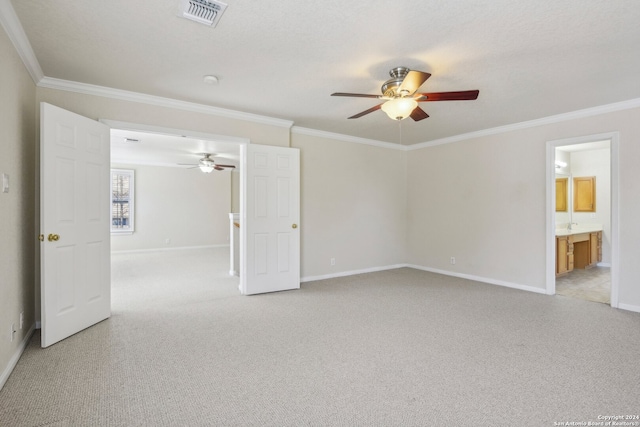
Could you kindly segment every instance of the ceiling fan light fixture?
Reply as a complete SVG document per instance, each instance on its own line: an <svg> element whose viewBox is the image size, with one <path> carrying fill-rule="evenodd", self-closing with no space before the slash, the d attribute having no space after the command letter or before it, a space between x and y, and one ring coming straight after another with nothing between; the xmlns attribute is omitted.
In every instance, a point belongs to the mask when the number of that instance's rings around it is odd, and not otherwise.
<svg viewBox="0 0 640 427"><path fill-rule="evenodd" d="M210 158L210 154L205 154L204 158L200 159L198 167L199 167L202 172L206 173L210 173L214 170L215 164L215 162L211 159Z"/></svg>
<svg viewBox="0 0 640 427"><path fill-rule="evenodd" d="M567 163L559 160L556 160L555 163L555 167L558 168L563 168L567 166Z"/></svg>
<svg viewBox="0 0 640 427"><path fill-rule="evenodd" d="M410 116L413 110L418 106L418 102L412 98L406 98L398 97L390 100L384 103L380 108L393 120L402 120Z"/></svg>

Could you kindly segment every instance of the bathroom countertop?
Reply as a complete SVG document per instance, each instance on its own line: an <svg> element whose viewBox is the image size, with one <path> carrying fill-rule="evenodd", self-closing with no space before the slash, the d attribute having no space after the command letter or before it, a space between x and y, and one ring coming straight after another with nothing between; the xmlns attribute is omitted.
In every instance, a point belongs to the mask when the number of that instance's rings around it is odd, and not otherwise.
<svg viewBox="0 0 640 427"><path fill-rule="evenodd" d="M555 234L557 236L565 236L602 231L603 229L602 224L581 224L577 225L572 225L572 229L568 231L566 227L556 229Z"/></svg>

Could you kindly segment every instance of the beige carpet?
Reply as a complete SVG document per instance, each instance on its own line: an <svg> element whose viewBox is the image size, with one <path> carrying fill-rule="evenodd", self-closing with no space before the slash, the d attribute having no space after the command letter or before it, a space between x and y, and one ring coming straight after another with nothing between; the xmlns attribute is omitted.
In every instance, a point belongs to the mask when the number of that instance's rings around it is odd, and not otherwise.
<svg viewBox="0 0 640 427"><path fill-rule="evenodd" d="M555 422L596 422L599 415L636 414L640 411L640 315L569 297L540 295L405 268L304 284L300 290L248 297L237 294L237 279L228 277L225 254L216 249L113 257L113 317L49 348L40 350L37 333L0 394L0 426L529 426L553 426Z"/></svg>

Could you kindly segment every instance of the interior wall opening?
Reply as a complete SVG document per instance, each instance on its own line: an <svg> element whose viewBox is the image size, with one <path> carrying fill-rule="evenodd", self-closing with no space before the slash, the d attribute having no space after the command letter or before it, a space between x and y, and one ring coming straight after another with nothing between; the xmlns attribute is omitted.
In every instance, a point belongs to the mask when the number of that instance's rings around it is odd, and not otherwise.
<svg viewBox="0 0 640 427"><path fill-rule="evenodd" d="M181 268L188 264L190 273L184 281L195 290L201 283L210 286L231 287L237 294L239 281L233 266L238 264L239 240L234 241L233 227L239 226L240 206L239 172L240 168L240 145L247 142L231 138L161 129L140 129L135 125L115 126L111 124L111 168L134 170L135 202L131 215L135 217L135 230L112 233L112 304L114 309L125 307L141 300L141 292L146 292L159 298L171 296L171 292L184 292L187 287L158 286L164 282L162 272L174 263Z"/></svg>
<svg viewBox="0 0 640 427"><path fill-rule="evenodd" d="M563 295L611 305L617 307L617 197L617 133L549 142L547 146L549 179L547 193L550 201L549 205L548 249L550 249L547 293Z"/></svg>

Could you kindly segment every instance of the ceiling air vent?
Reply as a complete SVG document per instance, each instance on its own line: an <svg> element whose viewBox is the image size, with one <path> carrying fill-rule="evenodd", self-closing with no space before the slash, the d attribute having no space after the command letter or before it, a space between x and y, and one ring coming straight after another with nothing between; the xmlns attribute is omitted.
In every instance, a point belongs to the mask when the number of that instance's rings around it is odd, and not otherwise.
<svg viewBox="0 0 640 427"><path fill-rule="evenodd" d="M220 1L202 0L180 0L180 15L185 18L207 25L214 27L216 26L222 14L228 5Z"/></svg>

